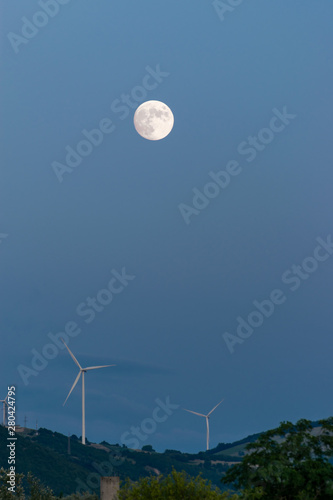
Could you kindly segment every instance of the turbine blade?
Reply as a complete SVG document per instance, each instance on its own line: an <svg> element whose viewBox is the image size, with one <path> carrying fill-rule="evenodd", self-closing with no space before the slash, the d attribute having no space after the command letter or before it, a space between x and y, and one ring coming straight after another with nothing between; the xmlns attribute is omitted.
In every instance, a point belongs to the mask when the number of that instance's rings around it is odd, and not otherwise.
<svg viewBox="0 0 333 500"><path fill-rule="evenodd" d="M190 410L184 409L184 410L192 413L199 416L205 417L207 416L200 413L195 412Z"/></svg>
<svg viewBox="0 0 333 500"><path fill-rule="evenodd" d="M225 400L223 398L208 414L207 416L210 416L213 411Z"/></svg>
<svg viewBox="0 0 333 500"><path fill-rule="evenodd" d="M81 369L77 376L72 387L69 392L67 397L64 403L63 402L63 406L65 405L69 397L77 383L81 375Z"/></svg>
<svg viewBox="0 0 333 500"><path fill-rule="evenodd" d="M81 371L82 369L82 367L81 366L74 355L70 350L69 348L64 341L62 337L61 339L68 351L72 358L79 368Z"/></svg>
<svg viewBox="0 0 333 500"><path fill-rule="evenodd" d="M88 367L83 369L84 371L89 370L101 368L113 366L117 366L113 364L112 365L108 365L98 366Z"/></svg>

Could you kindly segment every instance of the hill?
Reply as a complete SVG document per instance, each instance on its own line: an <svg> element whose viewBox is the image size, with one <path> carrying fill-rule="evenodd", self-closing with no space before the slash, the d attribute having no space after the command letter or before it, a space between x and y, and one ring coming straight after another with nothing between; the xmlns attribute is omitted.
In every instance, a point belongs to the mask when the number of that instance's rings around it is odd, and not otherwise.
<svg viewBox="0 0 333 500"><path fill-rule="evenodd" d="M69 494L75 492L78 488L82 491L87 489L98 492L98 480L100 475L118 475L122 479L129 477L133 480L152 474L169 474L173 467L179 471L184 470L195 477L200 471L204 478L211 480L216 486L221 487L220 479L231 463L241 458L218 452L217 456L210 451L208 456L205 452L197 454L188 454L173 450L166 450L163 454L151 451L134 450L105 442L98 444L88 442L84 447L76 436L70 436L70 454L68 454L68 436L42 428L37 431L24 429L22 433L17 433L16 456L16 472L26 474L30 471L57 494ZM8 452L6 446L8 434L6 427L0 426L0 467L8 468ZM224 445L226 452L229 445Z"/></svg>
<svg viewBox="0 0 333 500"><path fill-rule="evenodd" d="M132 480L137 480L141 477L153 474L169 474L173 467L178 471L184 470L194 477L201 472L203 477L223 490L220 479L231 465L241 461L247 444L256 440L260 434L255 434L234 443L221 443L214 449L196 454L189 454L174 450L167 450L163 453L157 453L151 447L147 446L142 450L133 450L123 446L109 444L104 441L99 444L89 442L84 446L74 434L70 439L70 453L68 453L68 436L42 428L37 431L29 429L24 429L17 434L16 457L16 472L26 474L30 471L45 485L49 486L58 496L62 493L66 495L78 491L88 490L99 493L99 476L104 475L118 475L122 481L128 477ZM0 426L0 467L8 468L7 428Z"/></svg>

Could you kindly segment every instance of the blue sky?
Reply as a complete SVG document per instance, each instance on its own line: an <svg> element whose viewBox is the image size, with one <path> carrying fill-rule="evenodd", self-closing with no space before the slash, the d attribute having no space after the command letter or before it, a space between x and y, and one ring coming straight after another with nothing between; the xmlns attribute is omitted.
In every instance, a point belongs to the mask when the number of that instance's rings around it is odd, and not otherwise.
<svg viewBox="0 0 333 500"><path fill-rule="evenodd" d="M49 335L63 332L67 322L75 322L79 331L68 343L82 365L118 364L114 367L86 374L86 428L88 440L120 442L124 434L153 416L157 398L179 406L143 441L161 451L168 448L194 452L205 448L205 421L183 411L184 407L204 414L224 398L211 419L211 446L277 426L282 420L315 419L332 416L332 404L326 387L331 379L333 260L329 244L332 233L332 169L331 152L333 67L331 22L333 7L329 0L315 4L311 0L243 2L219 17L212 1L124 2L73 0L59 4L21 0L1 6L1 98L0 241L1 344L0 389L4 396L8 385L16 384L18 421L49 428L65 433L81 434L81 394L78 386L64 408L62 404L75 378L77 370L67 351L52 347L53 358L33 369L33 357L51 343ZM160 141L147 141L137 134L132 123L135 110L141 103L132 97L153 72L157 86L143 99L164 101L172 110L176 121L170 136ZM113 123L113 132L103 134L103 141L58 179L53 167L55 161L66 166L66 154L86 138L82 131L96 129L105 118ZM109 285L113 271L122 272L132 277L117 295L87 323L76 309ZM278 288L281 301L271 314L250 316L262 325L248 329L228 348L224 333L236 335L239 316L245 321L255 309L253 302L268 300ZM212 172L229 181L224 187L208 187ZM123 114L115 109L127 95L132 100ZM35 371L22 378L22 366ZM189 217L179 208L186 205Z"/></svg>

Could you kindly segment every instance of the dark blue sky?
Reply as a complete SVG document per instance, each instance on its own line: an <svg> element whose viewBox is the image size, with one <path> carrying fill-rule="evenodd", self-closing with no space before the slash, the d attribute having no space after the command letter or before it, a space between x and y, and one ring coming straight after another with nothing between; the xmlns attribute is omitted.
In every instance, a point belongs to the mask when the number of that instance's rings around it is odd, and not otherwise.
<svg viewBox="0 0 333 500"><path fill-rule="evenodd" d="M114 363L118 366L86 374L86 431L89 440L120 442L124 433L153 417L157 398L179 406L140 445L150 443L157 449L203 450L205 446L205 422L181 410L181 406L204 414L224 398L211 420L211 446L276 426L283 420L316 419L333 415L329 389L332 378L332 252L332 105L333 67L332 2L307 0L242 2L221 20L212 2L168 1L121 2L76 0L59 3L19 0L1 5L1 84L0 255L1 333L0 400L9 386L16 383L18 420L22 426L26 414L29 426L39 425L65 433L81 434L81 394L78 386L64 408L62 404L76 376L76 367L67 352L45 345L52 343L48 334L62 332L69 321L78 325L69 345L83 366ZM174 112L175 124L172 133L161 141L147 141L137 134L133 125L134 111L144 99L164 101ZM88 313L87 298L108 300L105 290L115 271L122 272L136 278L110 283L121 292L113 294L111 303ZM92 129L105 128L102 144L80 143ZM267 317L256 313L254 303L270 298L277 304L264 303ZM33 366L33 356L44 351L54 358ZM240 318L262 326L244 327L236 338ZM65 166L60 182L54 170L54 161ZM221 187L211 184L213 173L219 176ZM87 156L72 155L77 148Z"/></svg>

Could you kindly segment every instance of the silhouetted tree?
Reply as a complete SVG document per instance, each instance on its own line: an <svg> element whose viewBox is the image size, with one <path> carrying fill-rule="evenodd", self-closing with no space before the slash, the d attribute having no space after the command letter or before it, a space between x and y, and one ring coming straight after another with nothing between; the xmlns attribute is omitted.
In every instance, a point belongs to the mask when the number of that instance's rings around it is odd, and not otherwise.
<svg viewBox="0 0 333 500"><path fill-rule="evenodd" d="M217 489L212 489L211 483L203 479L200 475L195 478L189 476L184 472L176 472L174 469L171 474L165 477L161 476L157 477L143 478L136 483L132 483L128 480L121 489L119 495L120 500L229 500L236 500L240 497L226 493L222 493Z"/></svg>
<svg viewBox="0 0 333 500"><path fill-rule="evenodd" d="M242 488L241 498L252 500L258 499L265 500L333 500L333 465L328 461L333 455L333 417L324 420L319 421L321 427L314 428L311 421L303 419L294 424L290 422L282 422L279 427L262 434L255 443L248 444L246 448L247 452L241 463L230 468L222 480L223 484L234 484L236 488Z"/></svg>

